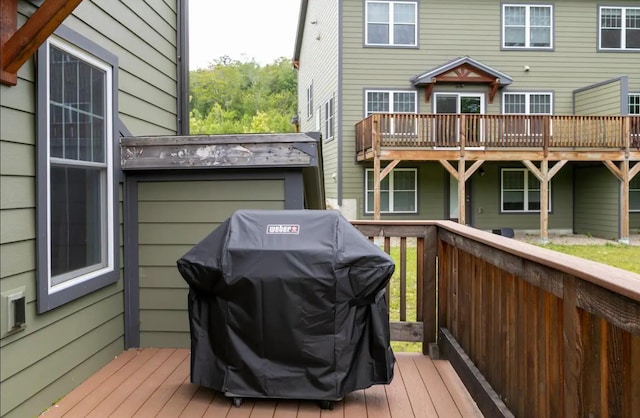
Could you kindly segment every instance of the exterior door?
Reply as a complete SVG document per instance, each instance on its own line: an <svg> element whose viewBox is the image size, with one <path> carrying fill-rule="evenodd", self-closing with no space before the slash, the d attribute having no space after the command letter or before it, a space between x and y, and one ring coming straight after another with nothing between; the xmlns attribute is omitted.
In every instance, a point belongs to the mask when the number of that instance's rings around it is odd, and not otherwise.
<svg viewBox="0 0 640 418"><path fill-rule="evenodd" d="M435 114L484 114L484 93L435 93ZM458 146L460 130L459 118L452 118L450 119L443 119L438 121L437 134L440 139L453 146ZM466 141L469 146L480 146L482 141L480 120L466 120L464 132L466 137Z"/></svg>

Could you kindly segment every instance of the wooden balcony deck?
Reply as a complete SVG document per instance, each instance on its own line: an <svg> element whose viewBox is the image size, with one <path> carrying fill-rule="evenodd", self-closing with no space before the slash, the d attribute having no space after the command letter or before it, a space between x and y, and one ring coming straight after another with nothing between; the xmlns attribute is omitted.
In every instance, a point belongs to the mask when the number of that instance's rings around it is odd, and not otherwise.
<svg viewBox="0 0 640 418"><path fill-rule="evenodd" d="M400 353L396 355L395 377L390 385L378 385L348 394L342 401L335 403L333 410L323 410L313 401L246 399L240 407L234 407L231 400L222 394L191 384L189 376L190 358L188 349L161 349L145 348L125 351L45 412L45 417L194 417L410 417L478 417L483 416L448 361L444 360L434 360L420 353Z"/></svg>

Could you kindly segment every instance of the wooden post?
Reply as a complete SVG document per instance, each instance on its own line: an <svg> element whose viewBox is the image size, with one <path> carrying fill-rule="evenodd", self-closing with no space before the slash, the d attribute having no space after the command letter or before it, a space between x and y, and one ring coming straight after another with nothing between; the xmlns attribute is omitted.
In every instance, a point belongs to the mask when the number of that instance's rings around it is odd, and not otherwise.
<svg viewBox="0 0 640 418"><path fill-rule="evenodd" d="M458 162L458 222L463 225L466 225L466 207L465 176L466 166L464 158L460 158Z"/></svg>
<svg viewBox="0 0 640 418"><path fill-rule="evenodd" d="M424 274L424 278L418 278L418 280L423 280L422 318L423 324L423 354L429 354L429 343L437 342L438 327L437 322L437 315L436 307L438 303L438 298L436 284L437 265L436 260L438 253L438 247L437 226L428 226L424 238L424 254L418 253L418 257L423 257Z"/></svg>
<svg viewBox="0 0 640 418"><path fill-rule="evenodd" d="M380 146L379 123L379 115L373 115L373 129L372 135L374 143L373 145L374 157L374 220L380 220L380 207L381 203L380 188L380 184L381 180L380 175Z"/></svg>
<svg viewBox="0 0 640 418"><path fill-rule="evenodd" d="M548 236L548 225L549 191L548 160L544 158L541 162L540 195L540 242L546 245L549 241Z"/></svg>
<svg viewBox="0 0 640 418"><path fill-rule="evenodd" d="M582 360L583 346L580 317L577 306L577 282L576 278L572 276L564 275L563 280L563 297L562 301L563 331L563 386L564 412L564 417L577 417L582 415L580 397L582 370Z"/></svg>
<svg viewBox="0 0 640 418"><path fill-rule="evenodd" d="M630 180L629 171L629 159L622 160L621 169L621 188L620 233L619 243L629 244L629 184Z"/></svg>

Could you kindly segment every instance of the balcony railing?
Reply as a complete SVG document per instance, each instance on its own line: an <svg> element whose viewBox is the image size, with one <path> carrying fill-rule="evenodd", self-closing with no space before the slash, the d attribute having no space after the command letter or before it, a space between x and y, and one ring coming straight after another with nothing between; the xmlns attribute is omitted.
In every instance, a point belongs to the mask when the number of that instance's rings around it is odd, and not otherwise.
<svg viewBox="0 0 640 418"><path fill-rule="evenodd" d="M632 417L640 415L640 380L632 376L640 376L640 275L545 249L447 221L424 222L352 221L364 235L374 238L387 250L397 255L398 285L390 291L391 305L399 307L399 321L392 322L392 340L437 342L441 353L452 364L486 416L549 417L605 416ZM416 294L416 304L409 307L407 295ZM416 320L409 317L407 310L417 310ZM417 281L407 280L415 272Z"/></svg>
<svg viewBox="0 0 640 418"><path fill-rule="evenodd" d="M640 148L640 116L571 116L549 115L496 115L474 114L373 114L356 124L356 152L362 152L373 148L377 143L382 147L400 148L407 147L430 148L534 148L540 149L559 148L585 148L608 149Z"/></svg>

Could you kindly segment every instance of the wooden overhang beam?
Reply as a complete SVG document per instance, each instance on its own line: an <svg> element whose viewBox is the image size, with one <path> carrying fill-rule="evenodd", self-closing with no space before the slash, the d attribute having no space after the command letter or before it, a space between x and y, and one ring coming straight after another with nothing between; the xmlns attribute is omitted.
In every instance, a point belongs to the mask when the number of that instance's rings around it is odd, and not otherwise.
<svg viewBox="0 0 640 418"><path fill-rule="evenodd" d="M17 0L0 0L0 83L8 85L17 85L17 72L28 59L32 57L43 42L48 38L83 0L45 0L42 4L18 30L17 25Z"/></svg>

